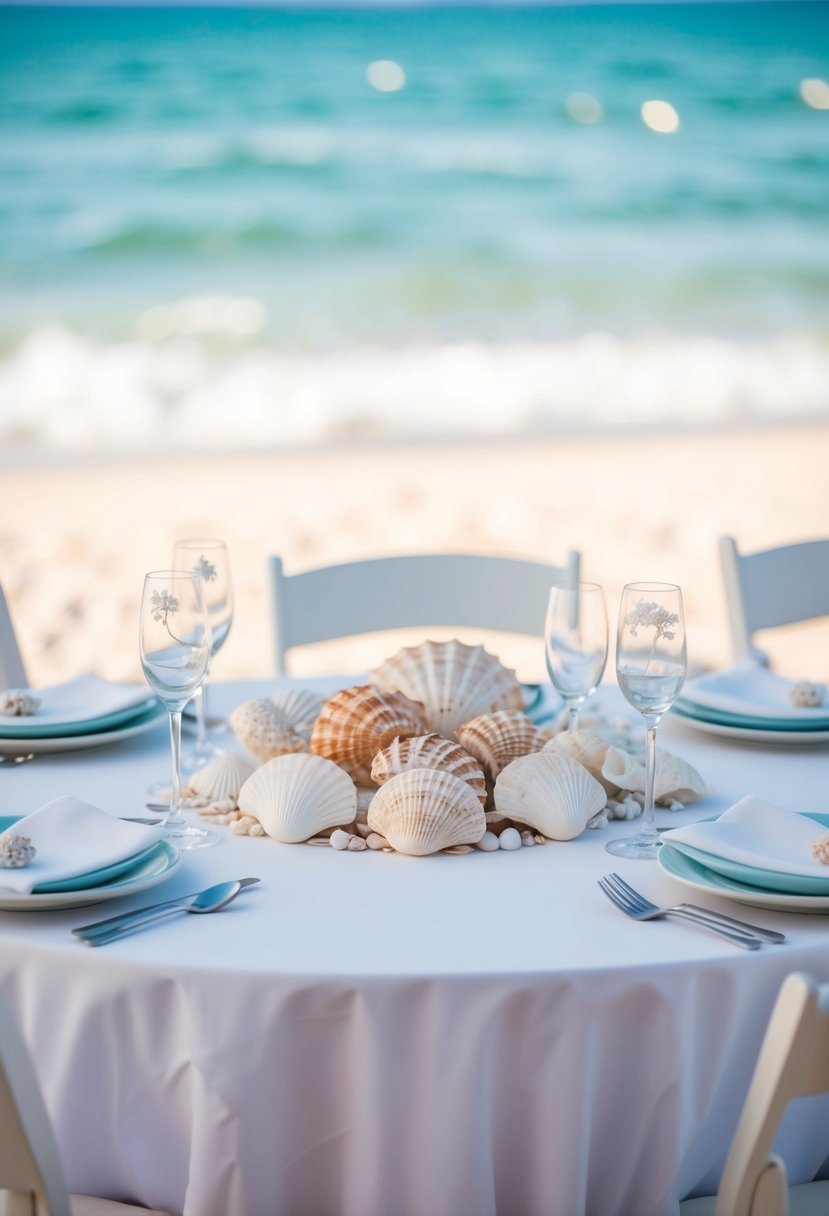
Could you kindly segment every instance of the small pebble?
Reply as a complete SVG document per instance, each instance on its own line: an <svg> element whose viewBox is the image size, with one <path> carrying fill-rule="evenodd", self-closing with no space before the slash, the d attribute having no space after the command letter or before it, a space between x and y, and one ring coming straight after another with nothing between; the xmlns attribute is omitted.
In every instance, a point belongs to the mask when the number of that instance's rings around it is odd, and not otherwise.
<svg viewBox="0 0 829 1216"><path fill-rule="evenodd" d="M548 841L547 837L540 833L536 833L534 837L535 843L539 845L545 845Z"/></svg>
<svg viewBox="0 0 829 1216"><path fill-rule="evenodd" d="M371 832L369 836L366 839L366 843L369 849L376 850L380 850L388 847L388 842L383 836L375 832Z"/></svg>
<svg viewBox="0 0 829 1216"><path fill-rule="evenodd" d="M338 851L342 851L349 848L349 842L351 838L349 834L341 829L337 829L331 834L330 841L331 847Z"/></svg>
<svg viewBox="0 0 829 1216"><path fill-rule="evenodd" d="M522 843L520 834L514 827L504 829L499 838L499 848L512 851L520 848Z"/></svg>
<svg viewBox="0 0 829 1216"><path fill-rule="evenodd" d="M256 823L249 828L248 835L252 837L261 837L265 835L265 829L260 823Z"/></svg>
<svg viewBox="0 0 829 1216"><path fill-rule="evenodd" d="M348 843L347 847L349 851L366 851L368 846L365 839L360 836L351 836Z"/></svg>
<svg viewBox="0 0 829 1216"><path fill-rule="evenodd" d="M531 831L527 830L520 834L522 846L529 847L534 846L536 842L534 835Z"/></svg>
<svg viewBox="0 0 829 1216"><path fill-rule="evenodd" d="M494 851L499 849L500 845L498 836L494 833L490 831L485 831L482 837L477 843L476 847L482 851Z"/></svg>

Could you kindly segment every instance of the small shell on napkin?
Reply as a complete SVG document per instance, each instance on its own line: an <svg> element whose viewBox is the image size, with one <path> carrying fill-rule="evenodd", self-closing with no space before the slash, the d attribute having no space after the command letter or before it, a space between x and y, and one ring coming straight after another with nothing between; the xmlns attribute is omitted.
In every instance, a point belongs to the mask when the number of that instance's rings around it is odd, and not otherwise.
<svg viewBox="0 0 829 1216"><path fill-rule="evenodd" d="M9 716L27 716L33 714L41 704L41 699L24 690L8 689L0 693L0 715Z"/></svg>
<svg viewBox="0 0 829 1216"><path fill-rule="evenodd" d="M30 864L37 852L36 848L32 845L31 838L25 835L17 834L8 834L0 838L0 868L22 868Z"/></svg>
<svg viewBox="0 0 829 1216"><path fill-rule="evenodd" d="M811 844L811 856L817 861L825 865L829 865L829 832Z"/></svg>
<svg viewBox="0 0 829 1216"><path fill-rule="evenodd" d="M825 696L825 686L805 681L800 681L792 686L788 691L788 698L791 704L800 708L814 708L823 704Z"/></svg>

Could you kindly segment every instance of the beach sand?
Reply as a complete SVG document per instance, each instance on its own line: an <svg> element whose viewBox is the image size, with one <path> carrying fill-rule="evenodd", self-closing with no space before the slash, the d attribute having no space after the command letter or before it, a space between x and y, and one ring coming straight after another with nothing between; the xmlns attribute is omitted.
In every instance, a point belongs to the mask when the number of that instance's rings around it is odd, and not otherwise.
<svg viewBox="0 0 829 1216"><path fill-rule="evenodd" d="M717 550L718 536L730 532L744 551L829 534L829 425L672 434L356 447L218 456L11 460L1 474L4 504L0 533L0 573L32 685L49 684L90 669L110 678L140 678L137 651L138 606L144 572L167 566L175 538L212 535L226 540L232 557L236 602L234 626L213 667L216 679L267 675L273 671L264 558L280 552L289 573L326 563L404 552L457 551L488 553L560 562L569 548L582 550L584 577L605 585L612 624L623 583L643 579L677 582L685 592L690 663L700 667L724 664L730 652ZM316 646L296 654L292 669L298 674L361 670L427 631ZM825 621L767 635L778 670L796 677L829 678L828 628ZM526 679L546 678L540 642L480 636Z"/></svg>

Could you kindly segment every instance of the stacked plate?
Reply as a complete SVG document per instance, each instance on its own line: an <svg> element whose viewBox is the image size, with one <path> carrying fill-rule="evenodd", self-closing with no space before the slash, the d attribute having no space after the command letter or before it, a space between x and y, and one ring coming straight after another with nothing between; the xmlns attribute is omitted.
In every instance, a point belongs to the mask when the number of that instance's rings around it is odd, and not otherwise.
<svg viewBox="0 0 829 1216"><path fill-rule="evenodd" d="M817 913L829 913L829 867L812 859L811 844L829 831L829 815L820 813L801 814L782 810L755 798L746 798L722 816L701 821L663 834L663 846L658 855L659 864L665 872L690 888L756 906Z"/></svg>
<svg viewBox="0 0 829 1216"><path fill-rule="evenodd" d="M16 756L30 753L62 751L93 747L127 738L150 728L167 711L145 686L125 683L114 683L92 675L85 675L65 683L31 691L41 701L34 713L20 717L0 715L0 755Z"/></svg>
<svg viewBox="0 0 829 1216"><path fill-rule="evenodd" d="M673 712L693 727L712 733L759 742L772 742L778 744L813 744L829 741L829 694L825 695L823 704L808 708L793 705L788 697L795 684L757 664L739 664L725 671L703 676L689 683L675 702Z"/></svg>

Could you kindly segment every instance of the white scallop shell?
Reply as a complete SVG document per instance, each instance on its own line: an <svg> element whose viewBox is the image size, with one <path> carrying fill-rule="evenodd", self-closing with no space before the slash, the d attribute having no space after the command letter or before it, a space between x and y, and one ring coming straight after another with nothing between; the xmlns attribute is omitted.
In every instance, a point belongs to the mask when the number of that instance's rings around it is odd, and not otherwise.
<svg viewBox="0 0 829 1216"><path fill-rule="evenodd" d="M602 774L602 767L610 745L606 740L591 730L582 729L574 731L565 731L555 736L546 744L544 749L568 756L584 766L591 775L602 784L609 796L614 796L621 788Z"/></svg>
<svg viewBox="0 0 829 1216"><path fill-rule="evenodd" d="M498 709L522 710L523 700L520 685L514 673L481 646L468 646L456 640L446 642L427 641L415 647L403 648L372 673L370 678L378 687L400 691L423 705L429 730L450 738L459 725L472 718Z"/></svg>
<svg viewBox="0 0 829 1216"><path fill-rule="evenodd" d="M449 772L470 784L482 802L486 802L487 792L484 774L477 760L458 742L452 741L434 733L425 735L394 739L390 745L376 754L371 767L371 778L379 786L395 775L408 769L421 768L437 769Z"/></svg>
<svg viewBox="0 0 829 1216"><path fill-rule="evenodd" d="M242 786L255 770L255 764L234 752L225 752L207 765L193 773L187 780L187 790L191 793L207 799L211 804L231 799L236 802Z"/></svg>
<svg viewBox="0 0 829 1216"><path fill-rule="evenodd" d="M483 835L486 827L483 808L479 798L466 781L448 772L432 769L407 769L389 779L377 792L368 810L368 825L385 838L394 849L411 855L422 856L456 845L476 843Z"/></svg>
<svg viewBox="0 0 829 1216"><path fill-rule="evenodd" d="M575 760L552 751L542 750L514 761L497 777L494 794L496 810L506 818L530 826L553 840L569 840L579 835L593 816L605 806L607 798L604 788Z"/></svg>
<svg viewBox="0 0 829 1216"><path fill-rule="evenodd" d="M239 795L239 809L248 815L255 817L271 837L287 843L295 843L306 840L328 828L351 823L355 818L357 799L356 787L348 774L331 761L306 753L297 753L277 757L256 770L243 785Z"/></svg>
<svg viewBox="0 0 829 1216"><path fill-rule="evenodd" d="M666 803L676 801L687 803L700 800L706 793L706 785L698 771L685 761L669 753L657 751L654 787L654 801ZM608 751L602 769L605 778L616 783L620 789L643 794L645 790L646 768L640 760L620 748L610 747Z"/></svg>

